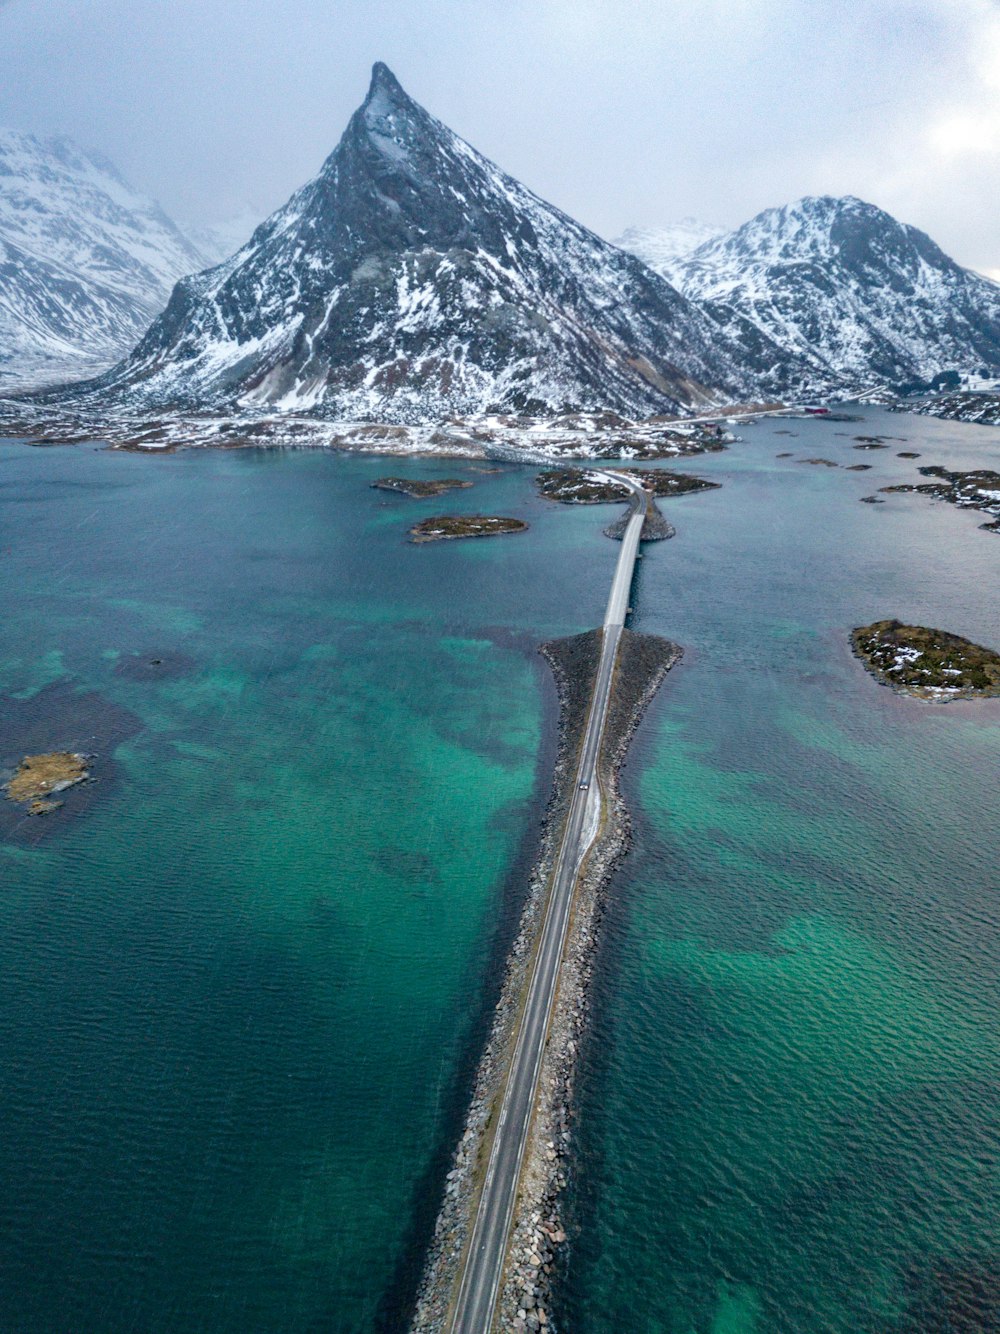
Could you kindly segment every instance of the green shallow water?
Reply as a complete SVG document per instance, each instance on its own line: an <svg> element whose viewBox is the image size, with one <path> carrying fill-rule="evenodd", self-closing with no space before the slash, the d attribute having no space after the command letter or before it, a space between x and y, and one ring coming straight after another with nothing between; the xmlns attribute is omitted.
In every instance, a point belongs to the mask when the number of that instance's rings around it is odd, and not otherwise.
<svg viewBox="0 0 1000 1334"><path fill-rule="evenodd" d="M670 634L690 650L649 713L624 779L637 823L636 846L613 886L595 992L595 1024L582 1067L571 1261L558 1313L573 1331L667 1331L671 1334L793 1334L1000 1329L1000 942L1000 884L995 857L1000 835L1000 700L927 707L876 687L848 653L847 631L878 616L899 615L1000 644L1000 543L976 527L980 517L904 495L876 508L856 500L916 467L882 451L855 455L830 424L794 424L792 440L764 424L748 428L742 450L698 464L726 488L675 508L678 538L643 564L639 627ZM866 426L836 429L908 436L925 461L996 467L998 434L869 411ZM774 458L782 450L876 465L857 475Z"/></svg>
<svg viewBox="0 0 1000 1334"><path fill-rule="evenodd" d="M617 548L599 537L607 511L548 506L533 497L532 468L477 475L463 463L256 452L143 457L9 444L0 448L0 764L31 744L94 748L98 781L45 821L0 824L0 1224L0 1327L14 1331L360 1331L402 1328L526 876L551 759L553 700L534 645L600 621ZM688 650L644 721L624 777L638 837L612 888L581 1082L570 1260L556 1310L567 1330L739 1334L986 1329L1000 1280L997 795L1000 702L925 707L876 687L848 653L849 628L894 613L999 644L998 538L977 530L977 516L903 495L878 508L856 503L879 485L916 477L895 448L921 449L921 463L997 466L997 433L871 412L865 425L748 426L744 445L682 466L724 481L723 490L666 503L679 536L649 549L636 585L637 628L670 635ZM411 547L403 539L408 522L445 510L518 513L533 525L522 537ZM370 490L385 472L472 478L475 488L423 503ZM783 450L874 465L857 475L774 458ZM909 436L890 451L852 453L852 433Z"/></svg>
<svg viewBox="0 0 1000 1334"><path fill-rule="evenodd" d="M436 509L369 489L387 462L303 454L195 454L155 459L7 444L0 458L4 617L0 625L0 752L9 767L25 749L72 746L100 752L89 806L9 827L0 846L0 1046L2 1050L0 1304L5 1331L398 1329L436 1206L499 965L496 955L518 905L544 790L552 701L534 645L553 629L578 629L598 617L615 552L593 542L594 515L567 517L533 499L524 473L482 478L453 505L515 504L536 522L526 537L414 547L403 542L407 523ZM180 669L150 680L122 669L136 653ZM465 474L466 465L428 463L419 475ZM557 565L532 593L541 553ZM29 741L22 725L30 707L41 713ZM594 572L573 572L585 549Z"/></svg>

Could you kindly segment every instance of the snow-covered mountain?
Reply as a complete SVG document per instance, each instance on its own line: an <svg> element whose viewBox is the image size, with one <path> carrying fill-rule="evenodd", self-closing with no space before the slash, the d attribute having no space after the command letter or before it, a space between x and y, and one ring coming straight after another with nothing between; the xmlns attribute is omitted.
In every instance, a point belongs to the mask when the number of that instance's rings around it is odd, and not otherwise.
<svg viewBox="0 0 1000 1334"><path fill-rule="evenodd" d="M216 265L228 259L245 245L262 220L260 213L245 210L234 216L213 224L189 226L184 229L188 239L205 258L207 265Z"/></svg>
<svg viewBox="0 0 1000 1334"><path fill-rule="evenodd" d="M79 148L69 138L42 138L0 130L0 387L6 390L52 380L90 374L113 363L134 344L165 304L175 279L207 262L199 250L190 243L155 203L133 192L106 158Z"/></svg>
<svg viewBox="0 0 1000 1334"><path fill-rule="evenodd" d="M689 255L699 246L724 235L724 230L693 218L687 217L675 223L653 228L630 227L619 237L615 239L614 244L636 255L650 267L670 279L673 263Z"/></svg>
<svg viewBox="0 0 1000 1334"><path fill-rule="evenodd" d="M814 392L930 381L946 372L995 374L1000 368L1000 285L955 263L927 236L872 205L851 197L808 197L784 207L766 210L733 232L704 242L696 250L665 265L665 272L688 297L702 304L723 331L747 337L750 323L810 367L809 386Z"/></svg>
<svg viewBox="0 0 1000 1334"><path fill-rule="evenodd" d="M368 95L318 176L297 192L227 263L179 282L167 308L128 359L85 390L90 398L152 408L269 408L310 412L326 417L418 421L450 414L501 411L545 413L574 409L613 409L630 416L643 416L758 392L788 359L755 330L749 347L719 334L711 320L639 260L602 240L507 176L409 98L388 68L376 64Z"/></svg>

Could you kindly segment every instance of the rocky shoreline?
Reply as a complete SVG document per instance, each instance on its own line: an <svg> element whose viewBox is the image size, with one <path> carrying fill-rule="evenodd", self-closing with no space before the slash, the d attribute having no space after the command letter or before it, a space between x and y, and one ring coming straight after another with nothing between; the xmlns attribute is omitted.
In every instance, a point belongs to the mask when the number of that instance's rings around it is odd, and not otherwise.
<svg viewBox="0 0 1000 1334"><path fill-rule="evenodd" d="M204 411L154 415L147 412L84 413L0 396L0 437L40 444L104 444L111 449L142 453L169 453L192 448L240 449L244 448L331 449L387 455L421 455L536 463L569 459L643 460L682 457L724 449L738 438L729 429L696 419L656 417L632 422L614 413L567 413L550 418L497 414L426 421L407 425L377 421L336 421L297 413Z"/></svg>
<svg viewBox="0 0 1000 1334"><path fill-rule="evenodd" d="M967 390L938 395L917 401L896 400L890 403L890 411L911 412L915 414L990 426L1000 426L1000 393L988 390L982 391Z"/></svg>
<svg viewBox="0 0 1000 1334"><path fill-rule="evenodd" d="M617 788L617 774L635 730L650 700L682 650L667 640L623 631L616 680L600 757L600 776L605 798L600 835L588 857L575 900L561 980L540 1077L538 1105L526 1154L499 1310L501 1327L518 1331L553 1328L548 1308L557 1253L567 1239L559 1215L560 1194L565 1185L577 1050L589 1012L588 991L607 877L630 842L630 822ZM491 1148L503 1077L513 1049L523 997L537 943L547 888L570 802L591 691L600 656L601 630L542 644L541 648L555 676L560 707L559 744L540 846L517 936L510 954L492 1028L478 1071L465 1128L453 1159L411 1326L413 1334L440 1334L446 1325Z"/></svg>
<svg viewBox="0 0 1000 1334"><path fill-rule="evenodd" d="M881 493L917 493L944 500L959 507L978 510L990 516L989 521L979 525L983 530L1000 533L1000 473L991 470L951 471L939 466L927 466L917 469L921 475L938 479L924 484L900 484L880 488Z"/></svg>

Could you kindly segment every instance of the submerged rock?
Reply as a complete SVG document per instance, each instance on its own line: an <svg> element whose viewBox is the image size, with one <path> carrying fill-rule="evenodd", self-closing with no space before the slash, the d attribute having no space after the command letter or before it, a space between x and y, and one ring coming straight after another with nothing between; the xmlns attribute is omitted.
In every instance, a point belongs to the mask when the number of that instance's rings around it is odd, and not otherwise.
<svg viewBox="0 0 1000 1334"><path fill-rule="evenodd" d="M136 714L95 691L80 690L75 680L68 678L26 696L0 695L0 782L10 779L20 800L7 787L0 790L0 839L34 844L67 829L69 820L78 817L115 790L117 769L114 753L119 745L142 731L142 721ZM54 777L56 782L73 777L80 759L86 772L80 779L60 788L40 788L34 796L30 790L31 777ZM80 758L59 762L59 768L37 768L33 762L54 756ZM28 815L49 815L47 820L28 819Z"/></svg>
<svg viewBox="0 0 1000 1334"><path fill-rule="evenodd" d="M149 681L161 679L174 679L192 674L198 665L193 657L176 650L162 649L143 652L131 652L122 654L115 666L115 674L135 681Z"/></svg>

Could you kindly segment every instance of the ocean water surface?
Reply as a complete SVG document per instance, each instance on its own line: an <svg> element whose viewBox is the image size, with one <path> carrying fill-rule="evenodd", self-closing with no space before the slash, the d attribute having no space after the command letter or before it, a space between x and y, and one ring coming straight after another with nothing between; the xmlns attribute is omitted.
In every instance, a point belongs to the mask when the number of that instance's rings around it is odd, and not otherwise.
<svg viewBox="0 0 1000 1334"><path fill-rule="evenodd" d="M433 1220L500 962L496 955L519 903L546 790L552 701L536 642L599 620L616 550L594 536L596 517L535 501L527 473L479 474L462 462L417 464L306 453L195 453L156 458L9 443L1 447L0 763L9 770L26 751L69 747L97 753L94 785L68 794L64 810L47 817L18 816L6 802L0 834L0 1176L0 1326L6 1331L262 1331L399 1329ZM533 521L530 533L478 543L406 544L408 523L444 508L511 508ZM473 479L477 487L436 502L411 501L369 488L381 472Z"/></svg>
<svg viewBox="0 0 1000 1334"><path fill-rule="evenodd" d="M695 465L724 489L676 503L677 538L642 562L636 627L670 635L688 649L646 718L624 778L637 841L612 886L595 991L596 1015L581 1074L571 1259L558 1314L571 1331L689 1334L905 1334L1000 1330L1000 871L1000 700L929 705L876 686L849 653L849 629L888 616L944 627L1000 649L1000 540L977 528L984 516L910 495L887 496L884 506L857 503L889 482L919 481L917 466L998 467L1000 432L864 409L864 424L765 422L744 429L745 444ZM855 434L886 434L889 449L856 451ZM838 469L798 461L826 456Z"/></svg>
<svg viewBox="0 0 1000 1334"><path fill-rule="evenodd" d="M530 467L483 474L467 463L256 451L147 457L10 443L0 446L0 766L35 748L92 749L95 780L52 816L0 821L0 1167L0 1325L13 1331L359 1331L402 1328L527 873L552 756L553 698L535 644L600 622L617 548L599 535L607 510L551 506L535 498ZM555 1313L566 1330L730 1334L986 1329L1000 1299L1000 1039L997 1020L1000 701L927 706L878 688L848 652L851 627L888 614L939 625L1000 647L999 537L978 530L979 516L910 495L862 506L858 498L927 464L998 466L997 432L866 410L864 423L758 423L728 452L683 463L724 487L664 505L679 535L647 549L634 597L636 628L669 635L687 650L645 719L624 776L637 842L613 881L580 1086L569 1255ZM531 531L490 541L409 546L408 523L451 509L519 514ZM472 479L473 489L419 502L369 489L383 472ZM881 451L855 451L854 433L907 437ZM802 464L818 454L867 472Z"/></svg>

